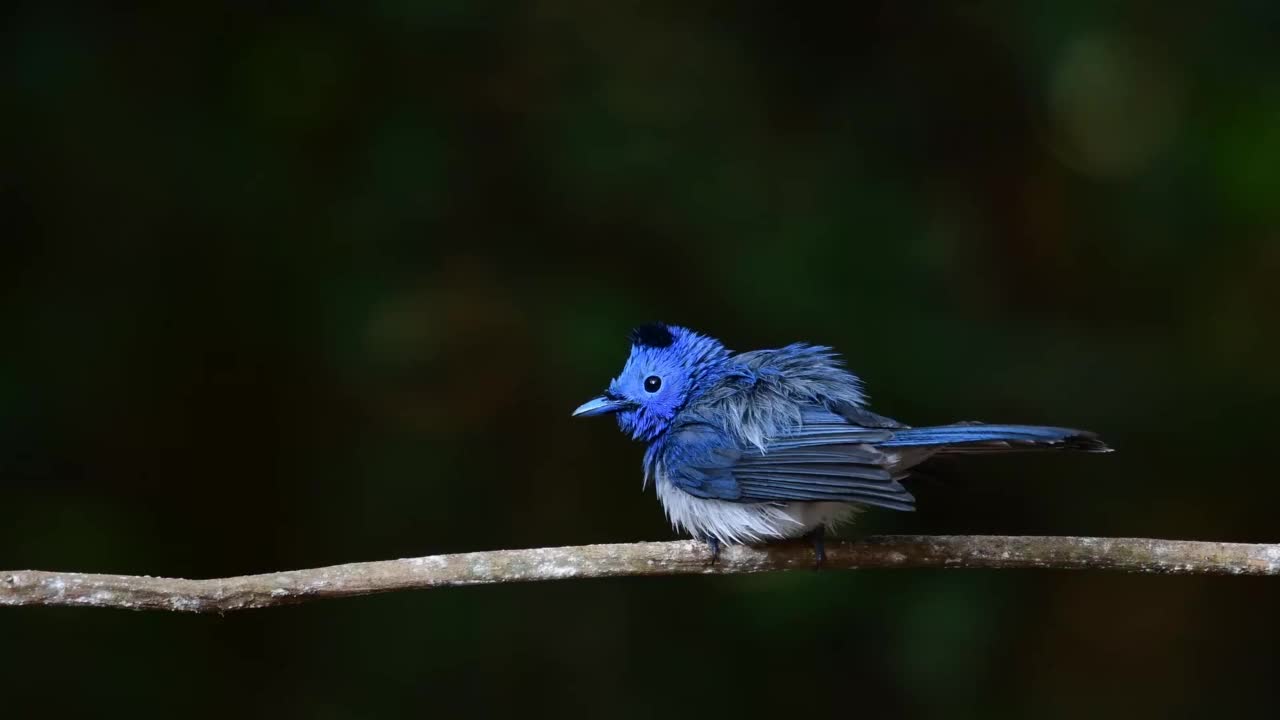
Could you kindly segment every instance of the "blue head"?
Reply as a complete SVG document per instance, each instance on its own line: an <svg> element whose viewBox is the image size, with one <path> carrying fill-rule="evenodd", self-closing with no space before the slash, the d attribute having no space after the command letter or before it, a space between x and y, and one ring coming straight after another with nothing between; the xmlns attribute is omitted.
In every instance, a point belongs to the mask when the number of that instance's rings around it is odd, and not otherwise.
<svg viewBox="0 0 1280 720"><path fill-rule="evenodd" d="M637 440L651 440L662 434L685 404L724 374L728 352L720 342L682 327L653 323L637 328L630 333L631 351L621 373L611 381L606 393L585 403L574 411L574 417L616 413L620 428Z"/></svg>

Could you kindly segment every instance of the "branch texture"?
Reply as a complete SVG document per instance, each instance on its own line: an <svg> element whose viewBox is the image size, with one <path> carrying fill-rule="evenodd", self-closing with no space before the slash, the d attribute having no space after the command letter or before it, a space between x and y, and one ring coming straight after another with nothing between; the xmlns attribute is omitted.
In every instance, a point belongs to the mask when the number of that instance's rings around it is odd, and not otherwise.
<svg viewBox="0 0 1280 720"><path fill-rule="evenodd" d="M320 568L205 580L37 571L0 571L0 606L72 606L219 614L233 611L299 603L313 599L346 597L402 590L499 583L624 576L741 574L814 568L814 556L809 546L799 543L724 548L717 564L711 566L706 546L694 540L492 551L346 564ZM882 536L851 542L828 542L825 570L878 568L1089 569L1141 573L1196 575L1280 575L1280 544L1251 544L1147 539L1014 536Z"/></svg>

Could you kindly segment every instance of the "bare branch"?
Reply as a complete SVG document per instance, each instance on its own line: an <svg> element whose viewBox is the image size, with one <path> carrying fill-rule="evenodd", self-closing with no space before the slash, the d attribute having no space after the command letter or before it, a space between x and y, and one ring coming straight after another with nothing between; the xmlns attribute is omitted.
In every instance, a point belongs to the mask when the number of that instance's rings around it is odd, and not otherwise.
<svg viewBox="0 0 1280 720"><path fill-rule="evenodd" d="M798 542L755 547L725 547L716 565L710 565L707 546L694 541L679 541L491 551L349 564L312 569L205 580L33 571L0 572L0 606L74 606L203 613L217 613L392 591L482 584L623 576L740 574L813 568L812 549ZM881 568L1090 569L1140 573L1203 575L1280 575L1280 544L1252 544L1119 538L1004 536L883 536L852 542L828 542L825 570Z"/></svg>

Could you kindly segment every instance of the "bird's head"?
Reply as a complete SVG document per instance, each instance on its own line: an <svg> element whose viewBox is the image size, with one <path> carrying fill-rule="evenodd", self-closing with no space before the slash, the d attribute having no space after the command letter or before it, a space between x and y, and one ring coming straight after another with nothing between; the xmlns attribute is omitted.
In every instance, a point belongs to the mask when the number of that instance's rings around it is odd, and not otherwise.
<svg viewBox="0 0 1280 720"><path fill-rule="evenodd" d="M651 324L636 328L630 334L631 352L620 374L611 381L606 393L581 405L573 413L574 417L616 413L620 429L638 440L652 440L666 430L672 419L696 393L703 389L728 357L728 352L720 342L682 327L662 324Z"/></svg>

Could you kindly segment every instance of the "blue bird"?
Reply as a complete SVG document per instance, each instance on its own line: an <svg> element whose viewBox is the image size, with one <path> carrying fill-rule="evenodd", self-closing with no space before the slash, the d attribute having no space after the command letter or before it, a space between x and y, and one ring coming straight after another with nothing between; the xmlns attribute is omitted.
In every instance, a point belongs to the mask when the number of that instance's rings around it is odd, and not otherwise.
<svg viewBox="0 0 1280 720"><path fill-rule="evenodd" d="M614 413L623 432L648 444L643 463L645 487L651 479L672 527L709 543L714 563L722 544L747 544L803 536L813 541L819 565L824 558L823 533L868 506L903 511L914 511L914 498L901 483L909 470L937 454L1006 452L1049 448L1108 453L1110 449L1091 432L1058 427L970 423L914 428L867 410L861 381L847 369L832 348L799 343L777 349L732 353L718 340L677 325L649 324L632 330L630 357L604 393L575 409L574 417Z"/></svg>

